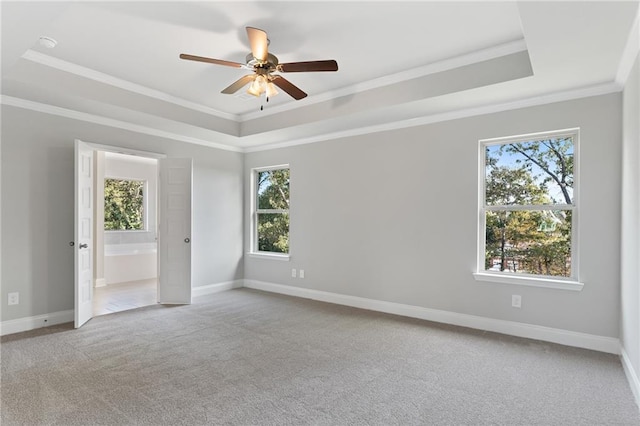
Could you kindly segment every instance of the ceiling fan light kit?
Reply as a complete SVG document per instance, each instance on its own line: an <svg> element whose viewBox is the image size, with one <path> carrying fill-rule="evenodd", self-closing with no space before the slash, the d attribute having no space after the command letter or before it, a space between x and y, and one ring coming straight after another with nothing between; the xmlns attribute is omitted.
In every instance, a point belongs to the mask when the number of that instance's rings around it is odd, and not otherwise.
<svg viewBox="0 0 640 426"><path fill-rule="evenodd" d="M247 55L245 64L229 61L186 54L180 54L181 59L196 61L237 68L252 70L253 74L245 75L220 92L224 94L233 94L248 84L250 84L246 92L257 97L266 94L266 100L278 94L276 86L296 100L302 99L308 95L289 81L280 75L280 73L297 72L330 72L339 70L336 60L326 60L284 63L280 64L276 56L268 52L269 40L265 31L251 27L246 27L248 37L252 52Z"/></svg>
<svg viewBox="0 0 640 426"><path fill-rule="evenodd" d="M273 82L269 80L268 76L261 75L257 75L247 90L247 94L248 93L254 96L259 97L264 93L266 94L267 103L269 99L279 93L276 88Z"/></svg>

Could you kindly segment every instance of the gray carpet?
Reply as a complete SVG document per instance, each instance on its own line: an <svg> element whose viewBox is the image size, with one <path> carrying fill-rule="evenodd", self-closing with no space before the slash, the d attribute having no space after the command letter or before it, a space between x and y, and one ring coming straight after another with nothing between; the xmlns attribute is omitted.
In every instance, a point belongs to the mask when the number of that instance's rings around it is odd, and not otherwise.
<svg viewBox="0 0 640 426"><path fill-rule="evenodd" d="M220 424L249 425L319 424L362 425L639 425L640 415L617 356L439 324L244 289L198 297L192 306L152 306L95 318L78 331L65 324L1 338L1 425L207 425Z"/></svg>

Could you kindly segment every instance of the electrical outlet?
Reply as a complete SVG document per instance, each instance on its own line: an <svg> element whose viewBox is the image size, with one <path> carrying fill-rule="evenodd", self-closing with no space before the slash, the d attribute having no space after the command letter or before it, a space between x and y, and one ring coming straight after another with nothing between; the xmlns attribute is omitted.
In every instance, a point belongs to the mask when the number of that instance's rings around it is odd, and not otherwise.
<svg viewBox="0 0 640 426"><path fill-rule="evenodd" d="M297 273L296 269L292 269L291 272L291 277L296 278L297 274Z"/></svg>
<svg viewBox="0 0 640 426"><path fill-rule="evenodd" d="M305 277L305 274L304 269L300 269L299 274L299 278L301 278L301 279Z"/></svg>
<svg viewBox="0 0 640 426"><path fill-rule="evenodd" d="M18 305L19 303L19 292L13 292L8 294L8 305Z"/></svg>
<svg viewBox="0 0 640 426"><path fill-rule="evenodd" d="M512 307L519 308L521 308L522 300L522 299L521 295L512 295Z"/></svg>

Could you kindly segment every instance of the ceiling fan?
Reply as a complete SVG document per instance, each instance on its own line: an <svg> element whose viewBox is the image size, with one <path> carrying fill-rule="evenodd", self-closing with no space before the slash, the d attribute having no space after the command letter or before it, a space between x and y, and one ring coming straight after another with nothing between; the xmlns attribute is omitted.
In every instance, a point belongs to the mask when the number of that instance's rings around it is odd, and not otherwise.
<svg viewBox="0 0 640 426"><path fill-rule="evenodd" d="M338 63L334 60L326 60L299 62L279 63L278 58L274 55L268 52L269 41L265 31L251 27L246 27L247 33L252 52L247 55L245 64L223 60L186 54L180 54L181 59L203 62L232 67L253 70L252 74L245 75L220 92L224 94L232 94L251 82L247 92L259 98L265 92L267 100L278 93L275 86L277 86L296 100L303 99L308 94L277 73L302 72L315 72L338 71Z"/></svg>

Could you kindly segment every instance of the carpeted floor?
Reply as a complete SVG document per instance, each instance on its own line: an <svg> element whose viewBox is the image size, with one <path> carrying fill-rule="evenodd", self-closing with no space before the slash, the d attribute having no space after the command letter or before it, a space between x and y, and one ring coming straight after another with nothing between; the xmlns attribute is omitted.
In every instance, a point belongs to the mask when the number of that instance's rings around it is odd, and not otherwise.
<svg viewBox="0 0 640 426"><path fill-rule="evenodd" d="M244 289L198 297L193 305L166 307L157 305L95 318L78 331L66 325L3 337L1 341L1 425L209 425L226 424L249 425L325 424L338 425L639 425L640 415L617 356L534 341Z"/></svg>

